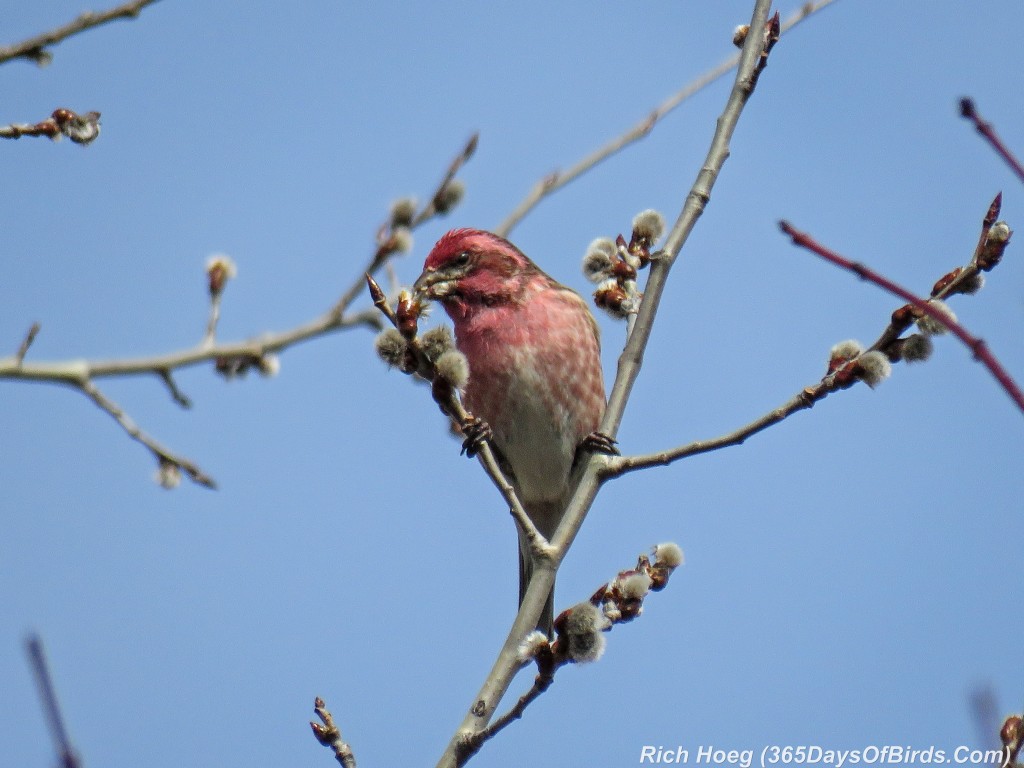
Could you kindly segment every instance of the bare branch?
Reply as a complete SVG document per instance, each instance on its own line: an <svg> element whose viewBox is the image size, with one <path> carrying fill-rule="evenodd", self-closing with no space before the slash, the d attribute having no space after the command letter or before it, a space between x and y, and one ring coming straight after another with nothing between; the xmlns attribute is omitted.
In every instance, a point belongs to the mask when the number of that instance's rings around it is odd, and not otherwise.
<svg viewBox="0 0 1024 768"><path fill-rule="evenodd" d="M806 249L834 264L850 271L904 300L945 327L972 351L973 356L986 367L1024 414L1024 395L1017 384L992 353L983 339L973 336L958 322L935 306L932 302L921 298L862 264L850 260L820 244L808 235L795 229L788 222L783 221L779 224L783 232L792 238L794 244Z"/></svg>
<svg viewBox="0 0 1024 768"><path fill-rule="evenodd" d="M101 392L89 378L76 383L76 386L100 408L114 418L130 437L148 448L157 460L159 466L163 469L170 466L185 472L195 483L211 489L217 488L215 481L190 460L172 452L140 429L138 425L127 415L121 407Z"/></svg>
<svg viewBox="0 0 1024 768"><path fill-rule="evenodd" d="M192 404L191 399L179 389L173 377L171 369L163 369L156 372L166 386L173 401L185 409L191 408Z"/></svg>
<svg viewBox="0 0 1024 768"><path fill-rule="evenodd" d="M1000 155L1022 182L1024 182L1024 167L1002 141L997 134L992 124L982 119L976 108L974 101L965 97L960 100L960 113L962 117L971 121L977 130L989 143L996 152Z"/></svg>
<svg viewBox="0 0 1024 768"><path fill-rule="evenodd" d="M341 330L359 326L380 330L383 326L376 310L371 308L350 314L346 311L359 292L350 290L328 311L319 317L287 331L266 334L250 340L216 344L215 338L221 295L235 265L227 257L217 256L206 265L211 304L206 333L198 345L169 353L149 357L105 360L73 360L25 364L22 350L12 357L0 358L0 378L66 384L82 391L99 407L113 417L131 437L147 447L157 457L159 482L169 488L176 484L177 472L182 471L198 484L214 489L215 482L192 461L169 450L147 434L117 405L96 388L95 380L106 377L141 375L156 375L163 381L175 402L187 408L192 403L177 387L172 377L174 371L199 364L213 363L216 371L228 378L243 374L253 367L270 376L276 369L275 354L291 346ZM370 266L376 270L400 250L398 230L411 228L451 209L458 201L450 192L457 172L472 155L477 144L474 135L451 164L424 211L399 227L394 221L388 226L389 232L375 250ZM356 284L360 289L365 281L361 277Z"/></svg>
<svg viewBox="0 0 1024 768"><path fill-rule="evenodd" d="M26 641L27 650L50 732L55 744L61 768L79 768L81 763L77 754L71 744L56 695L41 639L38 635L31 635Z"/></svg>
<svg viewBox="0 0 1024 768"><path fill-rule="evenodd" d="M493 232L504 237L516 226L545 198L591 170L599 164L625 148L647 136L659 122L685 101L723 77L735 68L740 60L740 54L735 54L700 76L660 104L646 117L622 134L585 157L565 171L555 171L537 183L527 196L515 209ZM779 34L783 34L811 15L831 4L836 0L820 0L816 2L807 2L780 27Z"/></svg>
<svg viewBox="0 0 1024 768"><path fill-rule="evenodd" d="M34 322L30 328L18 349L14 358L16 365L20 366L23 362L24 358L35 339L41 327L39 322Z"/></svg>
<svg viewBox="0 0 1024 768"><path fill-rule="evenodd" d="M818 386L803 390L784 404L744 426L734 431L716 438L694 442L671 449L643 455L611 457L601 472L602 478L607 479L618 477L629 472L657 466L664 466L681 459L731 446L742 444L749 437L780 422L789 416L799 411L810 408L825 394L818 394Z"/></svg>
<svg viewBox="0 0 1024 768"><path fill-rule="evenodd" d="M707 200L728 154L729 142L743 108L752 92L752 76L763 49L761 35L751 35L744 45L737 76L724 110L717 122L710 149L667 242L664 254L654 262L636 324L621 358L610 402L600 429L601 433L614 437L640 365L668 272ZM554 582L555 571L574 540L595 498L602 479L601 472L609 457L597 453L580 467L572 498L551 542L554 549L551 561L542 560L537 563L517 616L491 669L467 714L438 763L439 768L454 768L467 737L486 727L520 667L518 652L519 644L534 627ZM769 0L757 0L750 28L762 29L768 16Z"/></svg>
<svg viewBox="0 0 1024 768"><path fill-rule="evenodd" d="M49 64L53 55L44 49L48 46L55 45L72 36L117 19L132 19L138 16L143 9L158 0L134 0L105 11L97 12L85 12L69 23L16 44L0 47L0 65L16 58L26 58L41 66Z"/></svg>

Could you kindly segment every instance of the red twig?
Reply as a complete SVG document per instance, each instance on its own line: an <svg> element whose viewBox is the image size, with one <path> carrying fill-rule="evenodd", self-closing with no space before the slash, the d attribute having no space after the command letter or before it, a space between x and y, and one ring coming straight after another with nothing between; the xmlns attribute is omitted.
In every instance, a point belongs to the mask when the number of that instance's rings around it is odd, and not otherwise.
<svg viewBox="0 0 1024 768"><path fill-rule="evenodd" d="M862 264L850 260L820 244L807 234L796 230L788 221L780 221L779 227L798 246L806 249L834 264L847 270L903 299L945 326L972 351L974 358L984 364L1024 414L1024 394L1016 383L991 352L984 340L972 335L958 322L928 302Z"/></svg>
<svg viewBox="0 0 1024 768"><path fill-rule="evenodd" d="M974 125L979 134L983 136L1011 168L1022 182L1024 182L1024 167L1021 163L1006 146L996 133L991 123L983 120L977 111L973 100L967 97L960 99L960 112L961 116L971 121Z"/></svg>

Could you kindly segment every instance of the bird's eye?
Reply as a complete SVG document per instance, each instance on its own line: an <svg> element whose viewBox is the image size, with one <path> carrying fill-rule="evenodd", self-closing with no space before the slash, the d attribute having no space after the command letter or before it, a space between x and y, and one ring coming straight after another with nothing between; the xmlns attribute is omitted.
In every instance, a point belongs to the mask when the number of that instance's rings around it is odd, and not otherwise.
<svg viewBox="0 0 1024 768"><path fill-rule="evenodd" d="M461 267L468 265L470 261L470 254L467 252L461 252L454 258L454 265Z"/></svg>

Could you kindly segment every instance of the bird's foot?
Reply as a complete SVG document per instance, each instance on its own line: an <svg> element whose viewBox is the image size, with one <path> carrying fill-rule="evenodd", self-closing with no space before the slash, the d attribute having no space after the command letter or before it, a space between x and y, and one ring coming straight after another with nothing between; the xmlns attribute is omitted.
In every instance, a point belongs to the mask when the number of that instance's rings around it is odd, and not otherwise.
<svg viewBox="0 0 1024 768"><path fill-rule="evenodd" d="M620 450L616 447L617 441L609 436L601 432L595 431L584 438L579 447L577 452L584 451L609 455L620 455Z"/></svg>
<svg viewBox="0 0 1024 768"><path fill-rule="evenodd" d="M491 428L484 420L470 416L461 424L461 429L465 437L462 446L461 453L470 458L475 457L485 443L491 440L493 436Z"/></svg>

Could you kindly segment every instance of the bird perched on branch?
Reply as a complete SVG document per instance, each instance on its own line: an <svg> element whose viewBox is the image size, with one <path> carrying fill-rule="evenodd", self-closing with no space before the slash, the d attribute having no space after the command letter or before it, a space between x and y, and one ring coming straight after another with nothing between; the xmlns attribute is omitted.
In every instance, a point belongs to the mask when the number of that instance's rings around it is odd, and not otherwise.
<svg viewBox="0 0 1024 768"><path fill-rule="evenodd" d="M606 406L597 325L583 297L555 281L510 242L489 232L460 228L444 235L433 248L413 289L420 296L441 302L454 324L456 345L469 361L469 378L462 397L467 410L490 427L491 443L529 517L549 541L560 521L568 501L570 475L579 449L614 451L612 440L596 433ZM519 530L520 603L533 572L529 544ZM553 591L537 626L550 635L553 617Z"/></svg>

